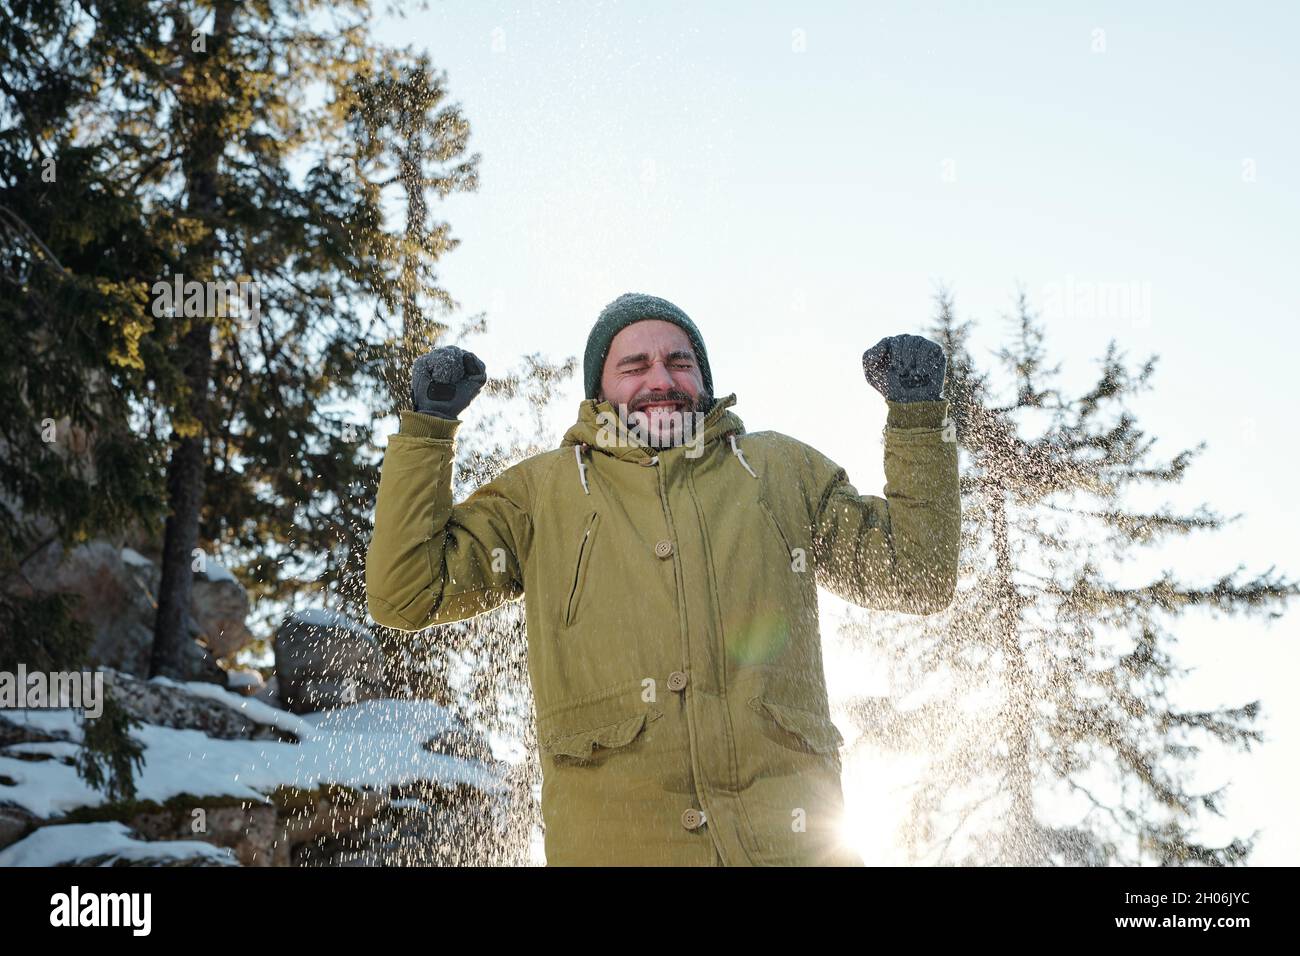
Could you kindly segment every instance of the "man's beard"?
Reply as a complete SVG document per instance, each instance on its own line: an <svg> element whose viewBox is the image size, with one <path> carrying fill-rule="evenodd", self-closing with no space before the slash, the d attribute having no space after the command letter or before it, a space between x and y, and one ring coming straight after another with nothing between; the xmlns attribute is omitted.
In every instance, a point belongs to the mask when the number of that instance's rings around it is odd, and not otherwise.
<svg viewBox="0 0 1300 956"><path fill-rule="evenodd" d="M712 395L702 390L692 406L689 394L678 390L671 389L661 392L644 392L637 395L625 406L618 406L618 412L625 426L636 431L651 448L665 449L699 441L703 418L715 403ZM687 406L684 410L674 410L656 421L640 410L646 405L673 400Z"/></svg>

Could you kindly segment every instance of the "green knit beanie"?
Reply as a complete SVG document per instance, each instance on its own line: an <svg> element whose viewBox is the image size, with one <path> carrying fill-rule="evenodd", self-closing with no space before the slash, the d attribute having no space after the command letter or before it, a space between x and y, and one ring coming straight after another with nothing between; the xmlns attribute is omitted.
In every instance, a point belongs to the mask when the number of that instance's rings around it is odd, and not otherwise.
<svg viewBox="0 0 1300 956"><path fill-rule="evenodd" d="M584 374L586 397L593 400L599 391L604 363L613 338L624 328L639 320L656 319L670 322L680 327L687 335L695 352L702 376L704 389L710 396L714 392L708 358L701 335L693 322L681 309L663 298L641 293L625 293L607 305L600 314L589 336L584 357Z"/></svg>

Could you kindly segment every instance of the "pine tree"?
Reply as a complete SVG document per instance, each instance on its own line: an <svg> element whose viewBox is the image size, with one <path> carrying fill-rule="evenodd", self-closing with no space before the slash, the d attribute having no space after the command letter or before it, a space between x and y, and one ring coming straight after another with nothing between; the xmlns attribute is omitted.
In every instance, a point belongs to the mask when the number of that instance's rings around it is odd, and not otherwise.
<svg viewBox="0 0 1300 956"><path fill-rule="evenodd" d="M445 320L459 305L436 283L435 262L458 245L445 222L430 222L428 196L478 188L478 154L467 156L469 125L458 105L449 102L444 76L434 71L428 58L408 51L387 51L375 58L375 67L356 73L334 106L348 122L348 139L355 144L356 176L377 192L395 186L404 224L391 259L397 268L390 285L399 297L387 305L401 311L400 339L387 341L381 372L387 387L374 415L385 417L410 408L410 368L416 357L448 341L453 327ZM404 847L396 863L424 866L449 862L507 865L525 861L528 836L538 819L533 787L541 777L532 740L532 701L529 695L523 605L509 604L483 616L413 634L379 629L391 683L403 696L436 701L477 732L518 740L526 759L509 769L513 796L484 815L475 796L445 804L424 844ZM557 387L575 372L576 359L555 363L531 354L517 369L494 370L474 408L474 427L458 433L454 496L459 501L513 462L544 449L542 412ZM486 331L486 319L480 314L461 323L454 340L472 348L470 340ZM357 575L341 588L364 610L364 580ZM358 550L348 566L355 571L364 570L364 552Z"/></svg>
<svg viewBox="0 0 1300 956"><path fill-rule="evenodd" d="M0 3L0 58L6 65L0 84L0 323L6 339L0 362L0 600L10 621L40 617L52 642L77 630L68 604L57 596L42 597L23 573L24 562L56 541L65 548L99 534L158 519L166 503L157 465L165 457L165 443L133 433L133 409L168 399L168 361L142 351L142 341L152 326L140 275L161 268L160 234L136 195L132 178L103 141L87 133L84 119L98 97L98 83L115 68L110 50L84 39L85 20L65 5L4 3Z"/></svg>
<svg viewBox="0 0 1300 956"><path fill-rule="evenodd" d="M1193 826L1201 810L1219 815L1223 789L1194 793L1186 782L1185 766L1201 752L1201 738L1246 751L1261 739L1258 701L1206 711L1180 710L1169 701L1169 686L1182 672L1171 650L1178 616L1192 609L1275 618L1298 587L1273 569L1243 577L1244 564L1203 585L1183 583L1169 570L1141 586L1121 586L1108 579L1107 567L1167 538L1217 530L1228 520L1203 505L1191 513L1134 509L1126 498L1133 488L1181 483L1205 443L1160 462L1127 403L1151 384L1156 357L1131 370L1112 339L1106 350L1095 386L1070 399L1050 384L1061 366L1048 367L1044 335L1022 290L1014 330L996 357L1012 381L1011 399L1001 403L967 348L972 323L956 323L951 294L941 289L932 336L949 355L947 394L962 456L962 583L950 609L934 616L848 624L845 635L891 662L897 701L861 698L850 708L868 741L885 749L926 755L930 762L914 794L905 842L914 861L986 865L1237 864L1248 859L1253 837L1214 847L1197 842Z"/></svg>
<svg viewBox="0 0 1300 956"><path fill-rule="evenodd" d="M152 672L173 675L178 668L193 572L209 552L243 542L262 555L242 570L260 596L305 588L330 574L329 558L350 530L348 516L369 470L354 433L320 407L347 397L363 377L364 305L384 271L370 258L385 247L380 211L341 162L323 147L338 124L309 98L312 84L338 82L364 55L365 4L331 31L322 27L323 3L244 4L215 0L210 22L192 23L181 8L168 7L171 32L135 49L137 66L153 83L149 96L165 101L165 142L150 142L159 176L155 199L185 224L185 241L174 249L173 272L198 281L249 281L259 294L256 315L177 314L171 344L183 361L187 401L171 410L173 451L167 469L169 505ZM311 578L285 581L271 545L282 544ZM301 180L290 172L293 163L312 156L316 160ZM312 575L325 556L324 575Z"/></svg>
<svg viewBox="0 0 1300 956"><path fill-rule="evenodd" d="M381 185L360 174L368 160L327 91L345 89L393 58L367 40L369 5L361 1L325 19L330 3L278 0L256 6L225 0L194 8L153 1L108 7L92 20L72 4L55 16L85 69L77 106L78 136L95 148L95 176L115 176L132 203L117 241L143 235L148 245L125 243L118 253L127 274L110 291L130 308L99 310L122 315L119 353L136 357L143 397L123 394L137 438L114 444L136 469L135 495L160 486L166 514L152 673L178 676L193 574L214 554L228 561L267 615L305 590L322 591L342 604L360 572L368 500L377 480L377 452L347 406L383 385L391 339L375 332L374 303L399 303L401 276L426 278L429 261L450 247L444 230L429 229L431 239L391 233L386 229ZM255 315L182 301L160 309L159 290L177 277L208 284L247 281L259 296ZM59 202L93 190L95 182L60 153ZM87 229L74 208L62 202L51 232ZM462 123L429 157L445 163L468 132ZM73 322L99 317L84 306L66 313ZM164 483L140 474L165 462ZM37 77L34 99L50 95ZM20 49L23 33L19 27L8 38Z"/></svg>
<svg viewBox="0 0 1300 956"><path fill-rule="evenodd" d="M435 71L428 55L407 50L379 52L372 67L355 75L336 103L336 110L347 120L349 135L356 144L358 174L377 191L394 184L400 188L405 221L398 257L401 272L397 282L403 326L401 366L433 346L449 327L428 314L430 304L449 314L458 304L438 284L434 264L459 244L446 222L429 223L429 190L444 199L452 192L477 190L480 154L465 156L471 126L457 103L443 104L449 93L445 72Z"/></svg>
<svg viewBox="0 0 1300 956"><path fill-rule="evenodd" d="M428 193L474 190L478 155L464 157L469 124L454 105L432 112L448 92L425 58L359 44L328 73L330 97L300 131L323 156L307 178L308 190L292 207L291 244L262 279L277 307L263 310L256 342L221 351L217 379L231 382L208 472L209 500L201 537L231 555L269 625L275 613L304 594L365 620L364 557L380 455L368 423L391 412L404 398L398 383L416 352L430 348L445 325L429 319L418 332L393 331L390 316L417 301L449 312L458 305L437 283L434 264L458 244L446 223L427 224ZM420 170L406 179L393 174L389 159L404 155L403 170ZM369 90L389 83L385 95L368 95ZM317 270L307 283L304 261Z"/></svg>
<svg viewBox="0 0 1300 956"><path fill-rule="evenodd" d="M455 301L436 283L435 262L457 245L446 222L429 222L429 194L476 189L478 155L465 156L470 126L426 57L371 46L357 20L328 35L307 29L305 18L321 5L247 7L223 1L203 15L156 2L106 8L94 23L73 5L7 7L0 42L9 62L3 86L7 115L0 215L6 328L25 344L0 363L8 409L3 501L54 519L70 541L167 518L155 673L172 671L191 574L212 553L232 564L266 617L309 588L364 620L364 554L379 467L365 418L387 416L406 404L410 360L442 341ZM479 728L528 736L532 701L510 691L527 686L522 615L513 607L430 638L428 657L403 656L415 678L468 663L468 683L436 694ZM542 424L515 430L520 402L536 408L575 367L529 356L521 368L493 376L480 403L499 406L461 446L459 495L536 447ZM181 302L159 309L155 285L179 274L189 280L251 279L260 289L261 315L186 314ZM66 641L54 642L49 624L66 615L67 602L56 596L39 606L5 603L0 622L41 622L48 646L66 648L66 667L81 663L88 635L69 618ZM130 791L129 736L124 733L85 767L116 792ZM35 425L47 417L89 439L83 456L65 441L46 448ZM6 523L6 570L32 546L33 533ZM316 107L304 92L316 80L333 94ZM399 228L388 228L385 206L397 198ZM58 180L42 181L45 158L54 162ZM305 158L315 161L303 176L289 174ZM403 320L396 334L385 321L395 311ZM481 317L461 333L483 331Z"/></svg>
<svg viewBox="0 0 1300 956"><path fill-rule="evenodd" d="M0 324L5 334L0 370L0 670L63 672L85 668L93 636L86 620L97 611L28 577L26 563L51 546L66 550L89 539L160 520L165 506L161 468L166 456L166 442L139 429L141 411L176 398L169 356L150 352L145 341L154 324L146 299L147 277L159 274L164 261L167 230L149 214L137 192L137 176L88 120L96 113L102 85L123 79L109 37L144 28L130 7L99 8L98 32L84 9L68 4L32 4L0 1L0 191ZM82 718L83 742L75 763L78 775L112 799L131 798L142 749L129 733L133 723L106 689L101 719Z"/></svg>
<svg viewBox="0 0 1300 956"><path fill-rule="evenodd" d="M428 56L402 50L373 49L337 78L328 108L334 140L329 147L347 176L374 209L389 205L396 228L357 234L357 247L376 249L367 264L380 308L374 330L355 351L356 365L347 397L363 405L358 416L365 422L410 407L409 387L410 365L416 356L437 346L449 327L443 319L460 306L438 282L436 264L459 245L447 222L430 222L430 192L443 199L453 191L476 191L480 154L466 155L471 126L458 104L444 102L450 95L445 75L433 68ZM364 585L365 550L369 539L369 511L379 481L379 454L368 425L339 421L339 435L359 446L349 454L358 464L347 474L329 475L342 448L327 451L312 463L324 486L305 497L335 489L346 491L346 509L322 509L290 532L295 554L326 554L325 566L310 578L332 604L362 621L367 615ZM391 314L401 313L400 329L392 328Z"/></svg>

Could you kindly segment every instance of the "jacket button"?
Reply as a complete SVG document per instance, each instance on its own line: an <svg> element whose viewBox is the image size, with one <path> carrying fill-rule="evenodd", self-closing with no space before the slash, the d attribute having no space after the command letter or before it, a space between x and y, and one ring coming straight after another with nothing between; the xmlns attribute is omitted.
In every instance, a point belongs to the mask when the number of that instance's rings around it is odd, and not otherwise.
<svg viewBox="0 0 1300 956"><path fill-rule="evenodd" d="M654 552L660 559L669 557L673 552L673 545L671 541L666 539L658 541L654 547Z"/></svg>
<svg viewBox="0 0 1300 956"><path fill-rule="evenodd" d="M681 819L682 825L689 830L694 830L701 826L705 821L703 813L696 809L692 808L683 812Z"/></svg>
<svg viewBox="0 0 1300 956"><path fill-rule="evenodd" d="M670 673L667 683L668 688L673 691L681 691L687 686L688 678L684 672L677 671Z"/></svg>

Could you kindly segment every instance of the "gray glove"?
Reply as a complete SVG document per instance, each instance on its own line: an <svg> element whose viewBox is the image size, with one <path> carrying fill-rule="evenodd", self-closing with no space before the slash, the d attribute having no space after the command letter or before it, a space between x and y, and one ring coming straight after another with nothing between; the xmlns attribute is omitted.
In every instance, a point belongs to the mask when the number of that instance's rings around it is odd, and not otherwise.
<svg viewBox="0 0 1300 956"><path fill-rule="evenodd" d="M470 403L486 381L485 365L477 356L456 346L445 346L433 350L417 358L413 364L412 387L412 400L415 411L446 419L455 419Z"/></svg>
<svg viewBox="0 0 1300 956"><path fill-rule="evenodd" d="M863 354L863 370L868 383L890 401L907 402L941 400L946 371L946 357L941 346L923 337L909 334L900 334L884 338Z"/></svg>

